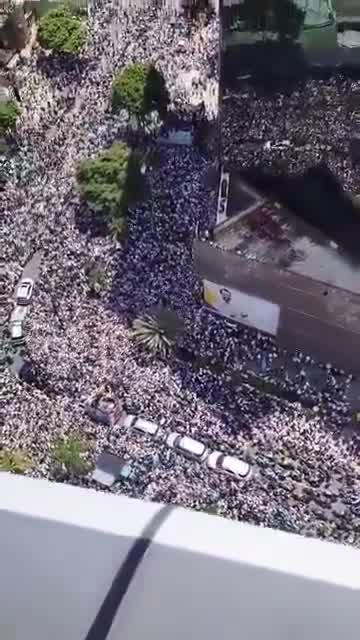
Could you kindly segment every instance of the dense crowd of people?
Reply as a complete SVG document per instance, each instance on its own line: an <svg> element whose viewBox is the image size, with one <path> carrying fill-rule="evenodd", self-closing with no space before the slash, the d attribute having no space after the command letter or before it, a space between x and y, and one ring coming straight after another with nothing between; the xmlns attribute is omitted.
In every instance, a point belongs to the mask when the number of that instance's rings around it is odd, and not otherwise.
<svg viewBox="0 0 360 640"><path fill-rule="evenodd" d="M172 109L187 112L201 99L209 118L213 117L216 98L218 30L216 15L191 25L158 7L122 9L107 1L92 4L89 10L89 40L84 54L70 64L38 53L17 69L23 110L16 134L18 148L14 158L14 169L2 194L7 240L4 250L10 287L14 288L27 261L34 251L42 250L42 263L28 315L26 346L39 382L30 385L15 378L7 368L1 372L1 446L26 451L33 461L32 476L52 477L50 449L56 440L76 433L86 440L92 461L105 449L133 462L134 477L112 489L137 497L180 504L263 525L360 544L359 468L357 442L348 426L350 418L346 392L351 378L329 366L321 370L308 356L283 354L271 338L216 318L201 305L201 286L192 266L192 241L197 228L210 228L215 215L216 199L207 182L212 160L195 148L159 148L159 165L149 171L149 198L129 212L128 240L124 247L111 238L79 199L75 179L76 162L128 135L126 116L111 113L111 80L115 71L134 60L151 60L162 70L170 92ZM161 423L164 429L188 433L215 448L248 460L256 471L247 485L213 473L156 441L119 429L96 425L85 413L85 402L103 384L111 384L127 410ZM186 325L183 347L198 358L198 364L174 354L165 362L139 351L131 338L131 319L160 302L177 311ZM280 379L283 387L298 392L299 402L293 403L260 391L241 380L241 373L252 364L266 370L270 379ZM88 268L95 260L106 273L106 285L99 297L89 296ZM304 392L316 405L306 410L300 403ZM324 377L321 386L309 373L315 369ZM94 485L86 476L76 481L89 487Z"/></svg>
<svg viewBox="0 0 360 640"><path fill-rule="evenodd" d="M266 90L245 78L240 89L228 97L224 104L224 154L234 162L238 163L245 169L251 167L266 167L276 173L302 174L308 169L322 163L328 167L346 191L353 193L359 192L360 169L358 161L354 162L350 152L350 141L357 129L353 111L352 94L359 89L359 81L342 72L336 72L327 79L308 76L279 89L278 81L272 88L268 85Z"/></svg>

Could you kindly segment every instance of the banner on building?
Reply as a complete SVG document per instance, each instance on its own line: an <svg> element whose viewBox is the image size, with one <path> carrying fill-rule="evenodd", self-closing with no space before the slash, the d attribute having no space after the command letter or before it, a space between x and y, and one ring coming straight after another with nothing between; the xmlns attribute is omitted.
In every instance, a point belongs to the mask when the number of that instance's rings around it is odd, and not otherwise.
<svg viewBox="0 0 360 640"><path fill-rule="evenodd" d="M215 312L225 317L247 326L267 333L276 336L279 327L280 311L280 306L262 298L250 295L235 289L214 283L205 279L203 281L203 288L204 302Z"/></svg>

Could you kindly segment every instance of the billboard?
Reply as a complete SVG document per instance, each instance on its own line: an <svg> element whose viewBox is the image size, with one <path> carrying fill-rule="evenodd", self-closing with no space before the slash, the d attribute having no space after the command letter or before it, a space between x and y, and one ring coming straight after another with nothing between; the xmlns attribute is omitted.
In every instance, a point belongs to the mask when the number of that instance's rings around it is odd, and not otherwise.
<svg viewBox="0 0 360 640"><path fill-rule="evenodd" d="M280 306L262 298L247 294L238 290L218 284L212 282L204 278L203 283L203 293L204 301L212 310L218 314L247 326L267 333L276 336L278 331L280 315Z"/></svg>

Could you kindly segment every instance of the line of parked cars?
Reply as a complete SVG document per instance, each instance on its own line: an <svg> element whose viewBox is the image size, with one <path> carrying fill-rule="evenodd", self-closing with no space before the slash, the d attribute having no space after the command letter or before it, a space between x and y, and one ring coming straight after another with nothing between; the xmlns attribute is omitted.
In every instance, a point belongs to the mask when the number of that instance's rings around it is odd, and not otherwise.
<svg viewBox="0 0 360 640"><path fill-rule="evenodd" d="M33 294L34 281L30 278L24 278L20 283L17 289L16 296L16 306L11 316L10 323L10 331L11 339L14 345L19 346L24 343L25 339L24 334L24 322L26 314L26 307L29 303Z"/></svg>
<svg viewBox="0 0 360 640"><path fill-rule="evenodd" d="M206 445L195 439L189 436L180 434L176 432L171 432L166 436L165 441L167 446L201 463L205 463L212 470L216 472L225 474L242 480L249 479L252 474L252 468L250 464L234 456L224 454L217 450L211 451ZM128 414L124 420L123 425L128 428L154 438L160 438L162 430L159 424Z"/></svg>

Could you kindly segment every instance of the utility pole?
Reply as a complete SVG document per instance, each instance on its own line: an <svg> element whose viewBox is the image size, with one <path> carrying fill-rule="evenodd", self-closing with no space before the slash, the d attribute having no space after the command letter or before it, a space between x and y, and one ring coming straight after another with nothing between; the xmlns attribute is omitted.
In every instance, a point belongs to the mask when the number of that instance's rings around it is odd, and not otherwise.
<svg viewBox="0 0 360 640"><path fill-rule="evenodd" d="M219 36L218 51L218 73L219 77L218 90L218 128L217 161L218 168L219 172L219 176L221 175L222 155L222 105L223 89L222 85L223 79L222 75L223 55L223 45L224 41L223 36L223 0L218 0L218 4L217 8L218 12Z"/></svg>

